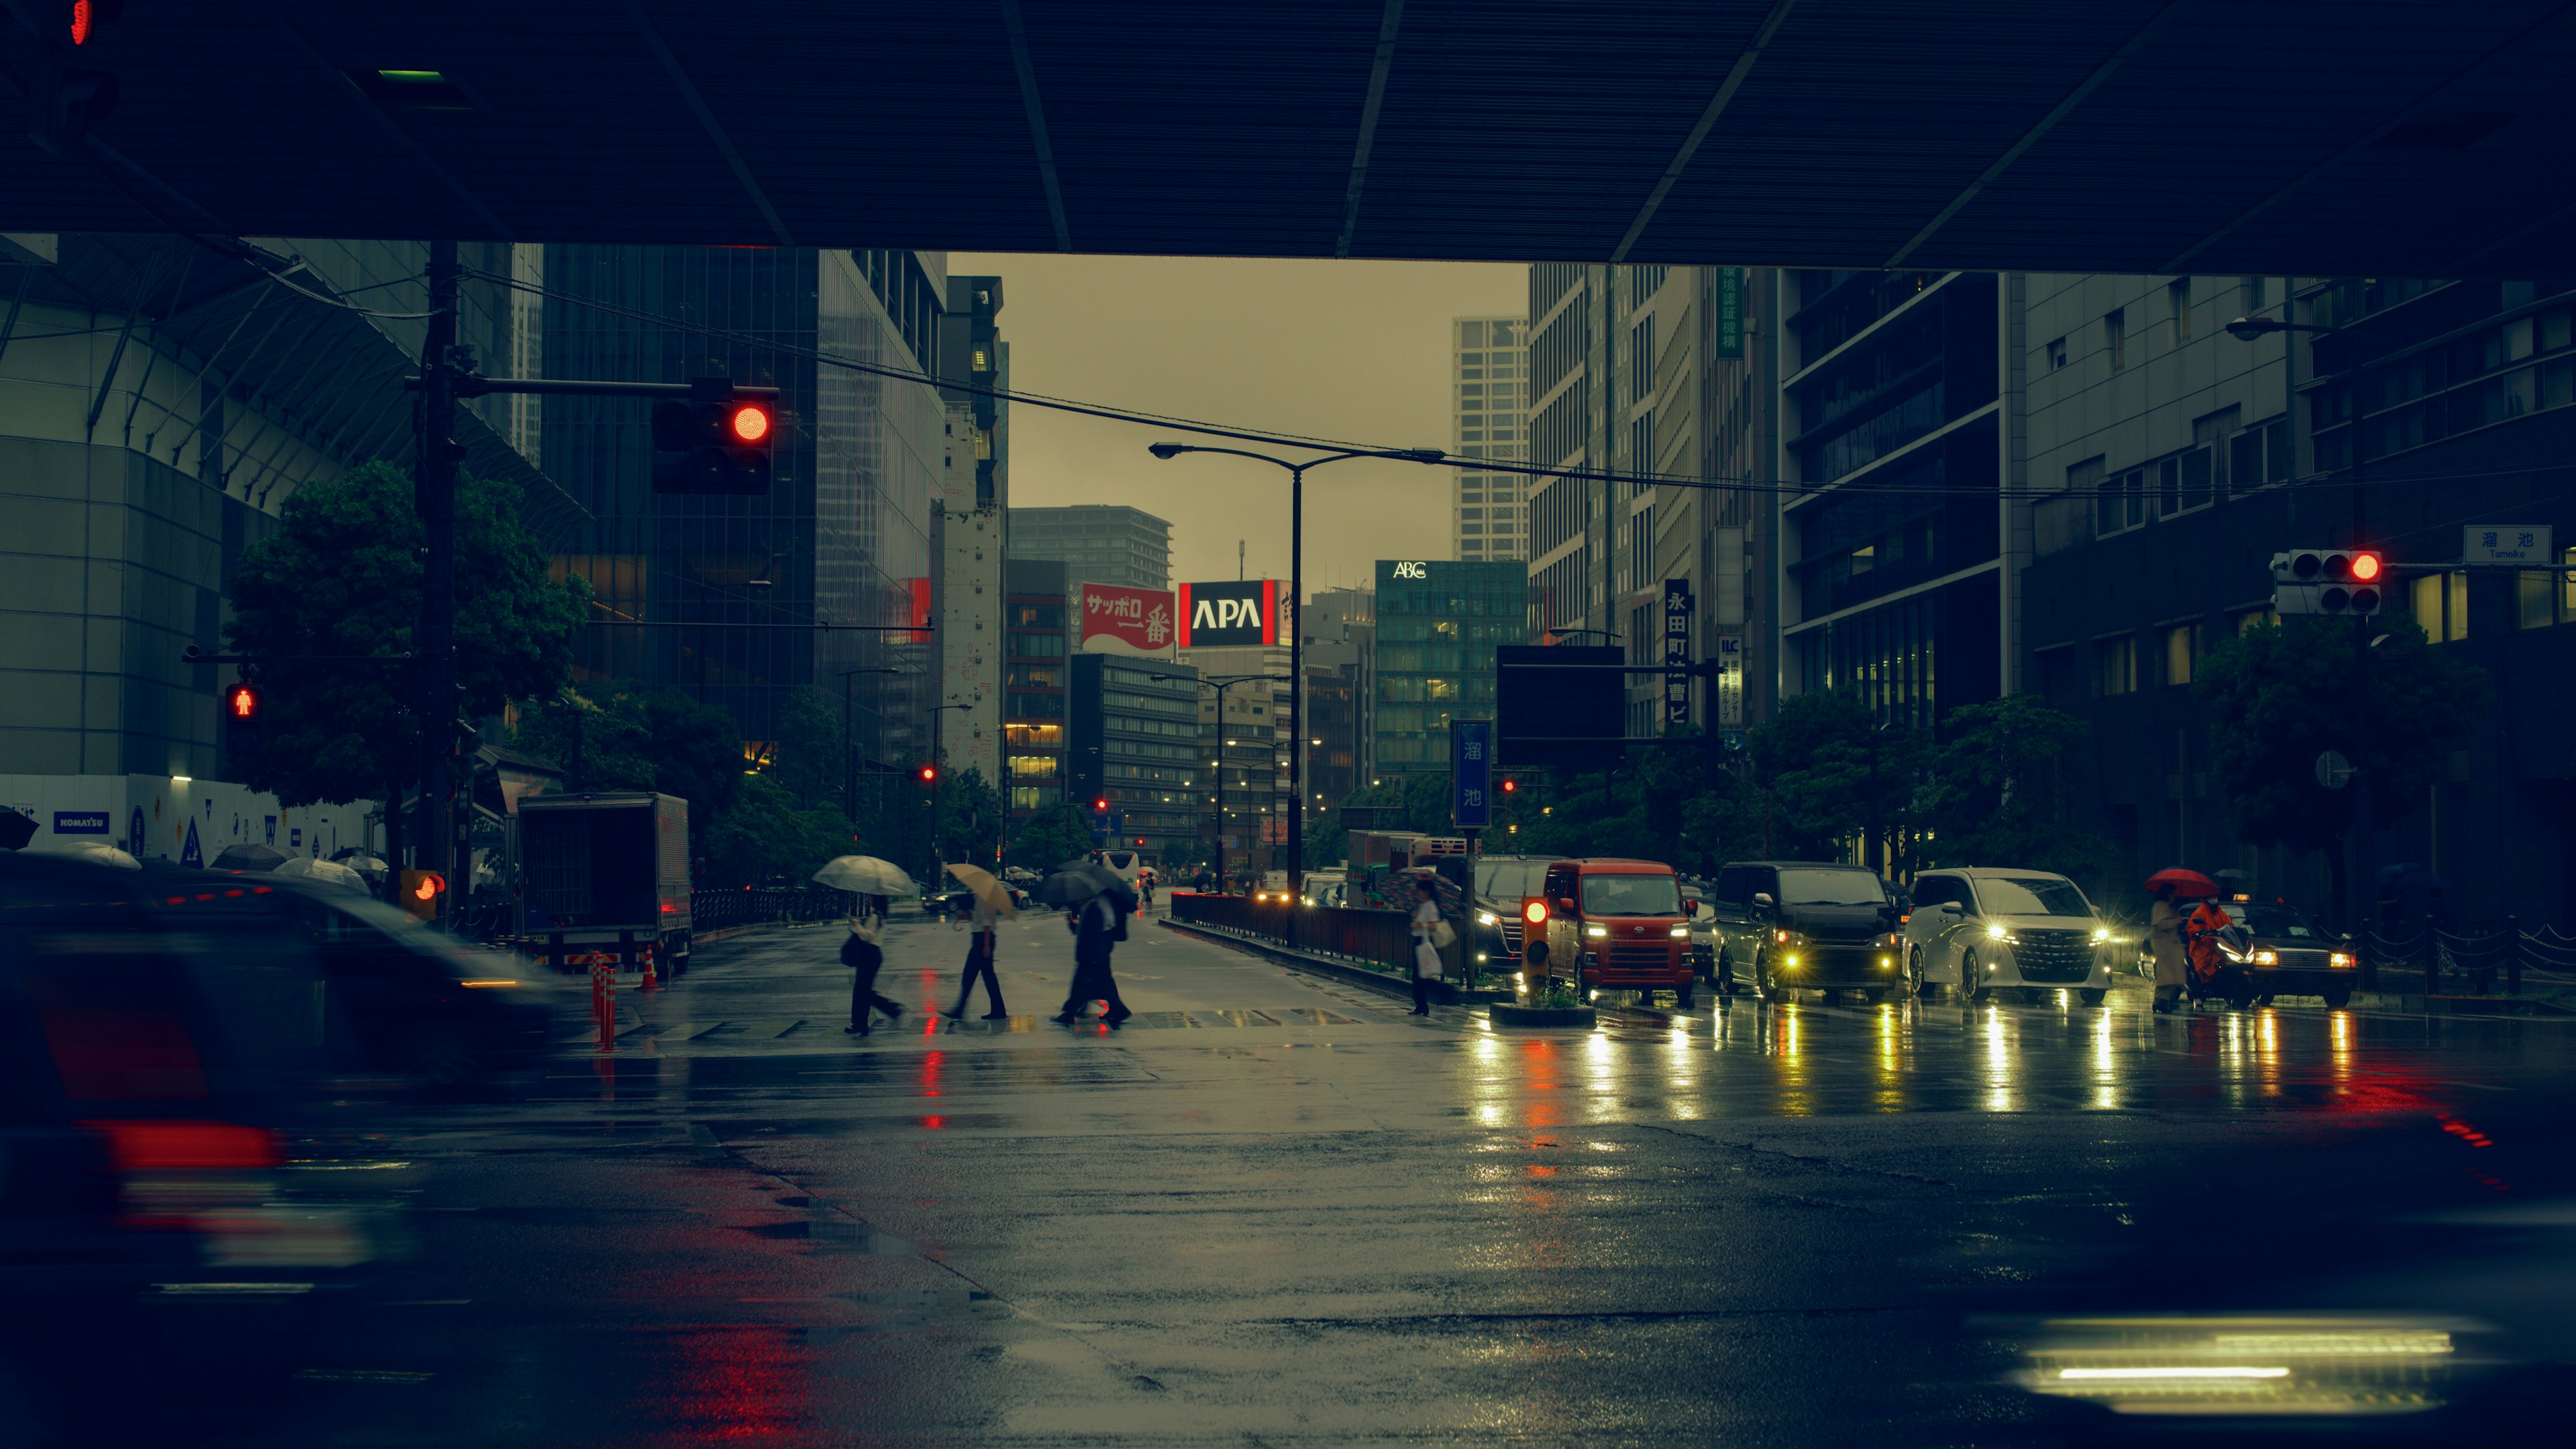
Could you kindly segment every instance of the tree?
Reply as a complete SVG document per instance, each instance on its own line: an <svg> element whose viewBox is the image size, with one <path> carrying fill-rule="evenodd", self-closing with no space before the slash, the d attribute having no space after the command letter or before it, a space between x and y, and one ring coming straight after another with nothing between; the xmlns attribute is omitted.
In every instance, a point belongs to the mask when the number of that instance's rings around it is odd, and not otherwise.
<svg viewBox="0 0 2576 1449"><path fill-rule="evenodd" d="M952 860L991 868L1000 831L1002 803L998 794L974 766L940 780L937 789L938 839L942 860Z"/></svg>
<svg viewBox="0 0 2576 1449"><path fill-rule="evenodd" d="M1927 863L1958 866L2012 865L2083 877L2108 867L2113 849L2107 840L2064 824L2059 762L2065 750L2087 734L2086 722L2045 706L2031 695L2018 694L1953 710L1945 721L1946 742L1939 747L1920 800L1925 837L1917 844Z"/></svg>
<svg viewBox="0 0 2576 1449"><path fill-rule="evenodd" d="M830 805L805 810L785 786L765 773L744 775L727 806L711 818L702 834L706 882L717 886L779 884L801 885L824 863L839 855L854 853L851 824Z"/></svg>
<svg viewBox="0 0 2576 1449"><path fill-rule="evenodd" d="M2358 919L2341 844L2353 825L2355 788L2327 789L2316 780L2317 757L2329 749L2370 770L2375 820L2382 825L2403 817L2438 776L2451 746L2472 728L2491 702L2485 672L2429 645L2418 625L2400 617L2369 626L2381 641L2369 651L2366 701L2370 749L2360 750L2354 681L2362 641L2346 621L2295 616L2225 641L2201 663L2194 692L2211 710L2210 757L2239 838L2255 845L2326 851L2335 895L2346 903L2347 921Z"/></svg>
<svg viewBox="0 0 2576 1449"><path fill-rule="evenodd" d="M1068 803L1059 802L1045 808L1021 824L1009 847L1010 863L1044 872L1063 862L1083 855L1094 848L1093 836L1083 812Z"/></svg>
<svg viewBox="0 0 2576 1449"><path fill-rule="evenodd" d="M1894 866L1908 855L1908 817L1914 791L1926 765L1927 745L1920 732L1880 718L1856 692L1828 691L1789 696L1771 722L1752 732L1746 744L1762 789L1773 858L1834 858L1857 837L1863 844L1867 863L1882 869Z"/></svg>
<svg viewBox="0 0 2576 1449"><path fill-rule="evenodd" d="M246 549L226 588L235 612L224 633L232 650L280 659L257 667L266 695L259 741L232 756L243 782L294 805L381 795L387 802L388 846L399 856L399 804L417 772L420 745L412 671L404 667L292 661L281 656L395 655L410 648L420 609L422 532L410 478L390 465L377 461L302 488L283 504L278 532ZM586 585L549 579L545 553L517 522L517 495L507 485L459 474L456 506L456 647L463 714L498 714L509 700L554 694L569 676L572 641L585 613Z"/></svg>

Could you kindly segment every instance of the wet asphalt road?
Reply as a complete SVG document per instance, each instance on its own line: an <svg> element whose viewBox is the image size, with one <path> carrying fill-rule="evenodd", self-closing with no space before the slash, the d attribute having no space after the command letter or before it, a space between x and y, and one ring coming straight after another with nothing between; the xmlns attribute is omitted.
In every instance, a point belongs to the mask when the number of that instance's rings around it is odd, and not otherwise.
<svg viewBox="0 0 2576 1449"><path fill-rule="evenodd" d="M404 1205L411 1254L365 1281L282 1393L216 1442L273 1446L813 1444L2004 1444L2082 1442L2089 1433L2007 1385L2022 1315L2076 1305L2261 1299L2266 1273L2373 1256L2378 1229L2336 1217L2390 1172L2460 1176L2442 1122L2564 1092L2576 1025L2454 1022L2302 1009L2159 1020L2133 987L2108 1006L1803 1003L1619 1016L1597 1032L1496 1033L1462 1008L1411 1021L1402 1002L1140 922L1117 967L1136 1019L1120 1030L1050 1024L1071 964L1058 920L1006 925L1000 962L1013 1020L938 1023L966 937L936 924L898 923L881 986L913 1009L866 1040L845 1037L837 927L772 933L707 947L687 980L656 997L623 992L619 1051L597 1060L578 1043L525 1099L384 1111L340 1162Z"/></svg>

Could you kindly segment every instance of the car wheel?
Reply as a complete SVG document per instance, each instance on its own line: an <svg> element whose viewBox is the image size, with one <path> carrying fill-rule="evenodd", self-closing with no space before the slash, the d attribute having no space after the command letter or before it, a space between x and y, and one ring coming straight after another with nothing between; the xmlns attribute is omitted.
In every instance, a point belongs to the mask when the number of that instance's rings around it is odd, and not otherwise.
<svg viewBox="0 0 2576 1449"><path fill-rule="evenodd" d="M2106 989L2088 989L2079 990L2078 994L2082 1005L2088 1008L2097 1008L2103 1005L2107 995Z"/></svg>
<svg viewBox="0 0 2576 1449"><path fill-rule="evenodd" d="M1754 965L1754 972L1757 994L1767 1002L1778 1003L1784 999L1783 989L1771 973L1767 952L1757 955Z"/></svg>
<svg viewBox="0 0 2576 1449"><path fill-rule="evenodd" d="M2331 1010L2342 1010L2349 1004L2351 993L2349 989L2324 992L2322 995L2325 1006Z"/></svg>
<svg viewBox="0 0 2576 1449"><path fill-rule="evenodd" d="M1685 1011L1692 1010L1695 1005L1695 996L1694 983L1685 983L1676 992L1675 1009Z"/></svg>
<svg viewBox="0 0 2576 1449"><path fill-rule="evenodd" d="M1905 985L1908 995L1920 998L1930 997L1934 986L1926 978L1922 953L1920 946L1910 946L1907 952L1905 972Z"/></svg>
<svg viewBox="0 0 2576 1449"><path fill-rule="evenodd" d="M1974 1002L1991 995L1986 989L1975 951L1970 949L1962 953L1959 964L1960 982L1956 989L1963 1000Z"/></svg>
<svg viewBox="0 0 2576 1449"><path fill-rule="evenodd" d="M1713 973L1716 989L1721 996L1737 995L1738 989L1730 956L1722 954L1718 957Z"/></svg>

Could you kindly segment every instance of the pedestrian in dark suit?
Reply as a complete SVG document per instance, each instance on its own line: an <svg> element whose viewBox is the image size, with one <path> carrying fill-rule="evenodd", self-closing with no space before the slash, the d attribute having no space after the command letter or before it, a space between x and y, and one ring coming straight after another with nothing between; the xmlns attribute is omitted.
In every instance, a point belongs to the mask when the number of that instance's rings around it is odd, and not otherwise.
<svg viewBox="0 0 2576 1449"><path fill-rule="evenodd" d="M1069 1025L1079 1020L1092 1000L1103 1000L1108 1008L1103 1019L1115 1026L1133 1014L1121 1001L1111 968L1111 958L1129 903L1110 892L1103 892L1088 899L1071 914L1068 923L1076 938L1074 977L1062 1012L1053 1020Z"/></svg>
<svg viewBox="0 0 2576 1449"><path fill-rule="evenodd" d="M1003 1002L994 965L999 913L992 905L978 897L973 914L973 934L956 1005L946 1016L962 1021L979 977L985 985L990 1009L984 1020L1008 1020L1008 1014Z"/></svg>
<svg viewBox="0 0 2576 1449"><path fill-rule="evenodd" d="M902 1005L877 993L875 984L883 963L883 951L877 943L883 917L862 912L849 917L850 933L840 950L843 962L854 970L849 1025L845 1027L845 1034L869 1035L872 1009L884 1012L891 1020L901 1017Z"/></svg>

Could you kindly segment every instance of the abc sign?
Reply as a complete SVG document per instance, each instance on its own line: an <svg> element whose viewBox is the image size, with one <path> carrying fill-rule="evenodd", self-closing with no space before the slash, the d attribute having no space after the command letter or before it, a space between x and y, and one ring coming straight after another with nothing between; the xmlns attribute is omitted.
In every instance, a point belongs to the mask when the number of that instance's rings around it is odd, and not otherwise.
<svg viewBox="0 0 2576 1449"><path fill-rule="evenodd" d="M1399 561L1394 564L1393 576L1398 579L1420 580L1427 579L1427 563L1418 561Z"/></svg>

